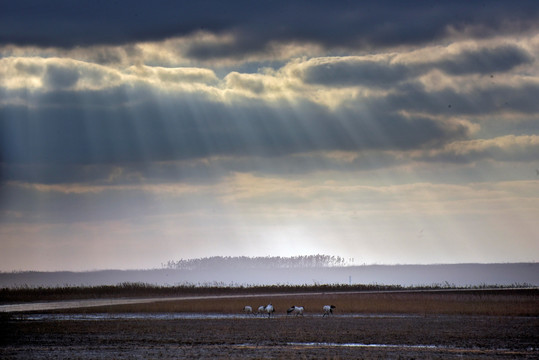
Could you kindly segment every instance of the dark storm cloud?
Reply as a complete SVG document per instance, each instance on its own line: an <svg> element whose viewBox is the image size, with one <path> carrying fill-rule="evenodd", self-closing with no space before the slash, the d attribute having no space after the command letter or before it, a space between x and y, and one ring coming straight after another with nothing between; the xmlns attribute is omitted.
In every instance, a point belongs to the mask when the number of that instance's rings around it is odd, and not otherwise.
<svg viewBox="0 0 539 360"><path fill-rule="evenodd" d="M423 85L416 83L409 83L396 88L399 90L383 98L375 99L368 105L379 111L394 111L403 110L452 116L461 115L476 115L499 114L503 112L511 112L523 114L535 114L539 112L539 104L537 100L539 96L539 86L535 84L524 84L520 86L500 85L478 91L462 92L449 88L437 91L428 91Z"/></svg>
<svg viewBox="0 0 539 360"><path fill-rule="evenodd" d="M186 94L174 96L163 96L156 101L150 92L140 88L136 90L120 87L113 90L100 91L54 91L27 99L32 106L13 105L0 108L0 149L4 163L13 164L45 163L52 164L80 164L142 162L198 158L217 155L255 155L268 157L323 150L400 149L409 149L465 137L467 128L450 126L426 117L405 117L395 113L369 111L371 115L365 116L361 109L345 108L333 111L311 102L269 104L262 101L237 101L231 104L214 102Z"/></svg>
<svg viewBox="0 0 539 360"><path fill-rule="evenodd" d="M511 45L506 45L493 48L484 48L472 51L468 50L464 51L452 59L448 59L440 62L436 65L439 69L449 74L456 75L473 74L471 73L486 74L508 71L517 66L533 62L533 57L526 51L519 47Z"/></svg>
<svg viewBox="0 0 539 360"><path fill-rule="evenodd" d="M79 45L104 44L119 44L149 40L156 40L189 34L201 30L217 33L234 33L235 41L227 45L209 46L199 43L192 46L188 51L191 56L202 59L219 57L238 56L263 49L270 41L310 41L329 47L356 47L389 46L400 44L418 44L437 40L447 36L450 31L466 31L468 36L488 37L508 31L517 32L526 31L537 26L539 7L535 1L518 1L509 3L505 1L474 2L468 1L437 2L363 1L336 3L332 1L291 1L283 0L267 2L240 1L226 2L214 0L190 2L162 1L155 3L144 1L80 1L74 2L59 0L40 2L30 0L2 1L0 11L0 43L7 44L71 47Z"/></svg>

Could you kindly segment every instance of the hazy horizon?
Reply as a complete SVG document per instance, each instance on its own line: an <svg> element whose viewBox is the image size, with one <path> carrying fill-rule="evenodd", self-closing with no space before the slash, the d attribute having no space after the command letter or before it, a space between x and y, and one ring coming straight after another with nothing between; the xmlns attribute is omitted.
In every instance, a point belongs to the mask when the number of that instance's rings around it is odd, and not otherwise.
<svg viewBox="0 0 539 360"><path fill-rule="evenodd" d="M403 2L391 0L338 3L326 1L216 1L150 3L146 1L99 2L84 0L73 3L56 0L44 2L6 0L0 12L0 271L34 270L148 269L170 260L216 256L292 256L310 254L332 254L355 259L355 264L535 263L539 258L539 3L535 1L491 1L487 4L465 1Z"/></svg>
<svg viewBox="0 0 539 360"><path fill-rule="evenodd" d="M358 267L381 266L387 267L410 266L443 266L447 265L451 266L466 265L512 265L537 264L537 261L503 262L458 262L436 263L427 262L421 263L356 263L354 258L351 262L349 258L348 261L346 261L341 264L322 266L317 266L320 268L335 268ZM135 267L123 267L97 268L79 269L75 270L66 268L45 270L41 269L24 269L0 270L0 272L5 274L14 273L39 272L47 273L48 272L67 272L80 273L111 271L141 271L164 270L175 270L177 269L167 267L165 262L154 266L137 268ZM203 260L207 258L190 258L186 259L173 259L186 261L193 260ZM305 256L320 255L318 254L311 254L307 255L294 255L297 256ZM229 256L232 260L241 257ZM260 257L255 257L245 256L250 259L255 259ZM291 257L283 257L283 259L288 259ZM219 257L219 255L208 258ZM228 265L224 265L224 267L229 267ZM269 258L274 256L266 256ZM167 261L173 260L172 258Z"/></svg>
<svg viewBox="0 0 539 360"><path fill-rule="evenodd" d="M204 267L189 269L173 269L167 268L143 270L101 270L82 272L61 271L57 272L30 272L0 273L0 288L54 287L79 286L94 286L136 284L145 284L157 286L217 286L304 285L332 284L351 285L398 285L402 286L473 287L501 286L506 287L522 287L539 286L539 263L510 263L508 264L448 264L426 265L374 265L315 267L298 267L292 268L265 266L257 267L239 268L232 265Z"/></svg>

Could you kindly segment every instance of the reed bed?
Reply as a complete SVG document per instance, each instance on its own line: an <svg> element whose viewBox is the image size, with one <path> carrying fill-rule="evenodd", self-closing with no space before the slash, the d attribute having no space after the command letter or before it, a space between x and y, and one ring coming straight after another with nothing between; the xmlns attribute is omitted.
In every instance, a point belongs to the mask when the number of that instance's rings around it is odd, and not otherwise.
<svg viewBox="0 0 539 360"><path fill-rule="evenodd" d="M115 298L136 297L168 297L194 295L220 295L243 294L275 293L328 292L357 291L369 291L400 290L404 287L391 285L364 285L360 284L354 285L331 284L309 285L283 285L261 286L228 285L220 283L198 285L160 286L143 283L123 283L116 285L90 286L37 287L24 286L12 288L0 288L0 303L42 301L74 300L81 299ZM408 289L432 289L437 287L416 287Z"/></svg>
<svg viewBox="0 0 539 360"><path fill-rule="evenodd" d="M456 287L449 284L436 284L428 286L417 286L403 287L398 285L361 284L347 285L341 284L287 285L280 284L268 286L225 284L221 283L203 284L191 284L175 286L160 286L144 283L123 283L115 285L89 286L31 287L27 286L8 288L0 288L0 304L39 301L52 301L86 299L141 297L169 297L193 295L215 295L287 293L324 292L329 293L379 291L449 290L453 289L458 290L477 291L481 292L486 289L492 292L497 290L528 291L536 288L528 284L514 284L509 286L491 285L485 285L470 287Z"/></svg>

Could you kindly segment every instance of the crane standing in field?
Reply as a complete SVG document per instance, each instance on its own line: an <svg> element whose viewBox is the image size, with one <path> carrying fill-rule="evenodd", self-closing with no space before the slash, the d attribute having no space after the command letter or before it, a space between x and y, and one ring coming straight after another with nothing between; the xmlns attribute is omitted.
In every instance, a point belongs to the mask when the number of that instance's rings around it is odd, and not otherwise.
<svg viewBox="0 0 539 360"><path fill-rule="evenodd" d="M253 311L251 306L244 306L243 311L244 313L249 314L253 314Z"/></svg>
<svg viewBox="0 0 539 360"><path fill-rule="evenodd" d="M287 310L287 315L291 314L292 313L296 316L300 315L303 316L304 308L303 306L294 306L296 305L292 306Z"/></svg>
<svg viewBox="0 0 539 360"><path fill-rule="evenodd" d="M333 305L324 305L323 308L323 317L327 316L329 317L332 313L333 315L333 309L334 309L337 307Z"/></svg>
<svg viewBox="0 0 539 360"><path fill-rule="evenodd" d="M275 309L271 303L269 304L265 307L265 310L268 314L268 318L272 317L271 316L275 311Z"/></svg>

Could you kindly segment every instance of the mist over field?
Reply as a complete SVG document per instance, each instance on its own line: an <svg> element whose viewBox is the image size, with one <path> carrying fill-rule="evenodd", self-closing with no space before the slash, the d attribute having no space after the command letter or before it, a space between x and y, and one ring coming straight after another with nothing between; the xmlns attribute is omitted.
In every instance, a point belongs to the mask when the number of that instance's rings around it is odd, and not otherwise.
<svg viewBox="0 0 539 360"><path fill-rule="evenodd" d="M414 286L449 286L468 287L490 285L508 286L513 285L539 286L539 263L505 263L503 264L455 264L423 265L375 265L291 268L270 268L256 267L245 269L229 267L221 267L190 269L115 270L105 270L86 272L34 272L0 273L0 287L38 287L115 285L128 282L144 283L165 286L184 285L207 286L289 285L338 284L368 284Z"/></svg>

